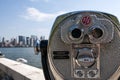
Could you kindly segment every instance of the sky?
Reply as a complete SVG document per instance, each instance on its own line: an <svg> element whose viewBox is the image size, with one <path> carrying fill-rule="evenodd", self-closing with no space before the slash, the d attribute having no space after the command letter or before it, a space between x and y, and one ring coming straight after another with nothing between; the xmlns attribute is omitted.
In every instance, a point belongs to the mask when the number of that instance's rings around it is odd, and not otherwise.
<svg viewBox="0 0 120 80"><path fill-rule="evenodd" d="M6 39L15 38L19 35L28 36L34 35L41 36L45 36L47 40L49 37L49 36L51 29L56 17L59 15L70 12L77 11L89 10L96 11L100 11L109 13L115 15L119 20L120 18L120 0L0 0L0 37L5 37Z"/></svg>

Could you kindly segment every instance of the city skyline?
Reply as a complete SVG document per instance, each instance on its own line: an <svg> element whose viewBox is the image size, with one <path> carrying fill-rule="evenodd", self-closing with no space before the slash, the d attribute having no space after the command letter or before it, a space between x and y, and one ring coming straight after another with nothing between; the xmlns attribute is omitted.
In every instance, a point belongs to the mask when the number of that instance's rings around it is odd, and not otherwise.
<svg viewBox="0 0 120 80"><path fill-rule="evenodd" d="M5 37L2 37L0 40L0 47L34 47L35 46L37 41L44 40L45 38L45 36L41 36L39 37L35 35L31 35L30 37L21 35L17 35L19 36L16 38L12 38L9 40L5 39Z"/></svg>
<svg viewBox="0 0 120 80"><path fill-rule="evenodd" d="M6 36L1 36L0 37L0 42L1 42L3 37L7 40L10 40L16 38L17 40L19 36L21 36L30 37L34 35L24 36L26 35L17 35L15 36L7 38ZM40 40L40 37L44 37L42 36L46 37L43 35L39 36L35 35L33 36L37 36ZM45 39L46 39L46 38L45 37Z"/></svg>

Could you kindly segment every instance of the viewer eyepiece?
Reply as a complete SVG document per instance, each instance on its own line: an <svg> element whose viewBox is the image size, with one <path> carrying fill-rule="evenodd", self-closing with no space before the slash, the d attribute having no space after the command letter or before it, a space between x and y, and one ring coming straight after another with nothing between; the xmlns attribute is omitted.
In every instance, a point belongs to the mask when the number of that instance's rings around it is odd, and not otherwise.
<svg viewBox="0 0 120 80"><path fill-rule="evenodd" d="M73 38L80 38L81 36L81 30L77 28L76 28L72 30L71 34Z"/></svg>
<svg viewBox="0 0 120 80"><path fill-rule="evenodd" d="M94 28L91 33L92 33L93 37L97 39L98 38L102 37L103 35L103 31L99 28Z"/></svg>

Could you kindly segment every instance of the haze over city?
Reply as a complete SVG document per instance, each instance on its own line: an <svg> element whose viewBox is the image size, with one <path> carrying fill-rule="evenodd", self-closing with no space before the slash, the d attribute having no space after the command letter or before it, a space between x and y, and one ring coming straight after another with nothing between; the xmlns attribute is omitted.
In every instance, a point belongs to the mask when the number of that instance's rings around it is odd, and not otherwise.
<svg viewBox="0 0 120 80"><path fill-rule="evenodd" d="M0 37L6 37L6 39L9 39L13 37L15 38L16 37L19 35L29 36L30 35L44 36L47 38L48 38L51 28L56 17L61 14L70 12L75 11L90 10L101 11L109 13L114 15L118 17L119 20L120 18L120 1L118 0L99 0L75 0L77 1L71 0L72 1L68 0L0 0L0 33Z"/></svg>

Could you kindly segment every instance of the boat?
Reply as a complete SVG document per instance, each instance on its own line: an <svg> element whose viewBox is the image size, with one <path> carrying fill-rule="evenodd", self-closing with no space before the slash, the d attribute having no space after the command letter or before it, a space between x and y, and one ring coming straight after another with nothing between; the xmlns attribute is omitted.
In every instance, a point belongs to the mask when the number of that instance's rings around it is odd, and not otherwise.
<svg viewBox="0 0 120 80"><path fill-rule="evenodd" d="M22 58L19 58L15 60L22 63L27 63L28 61L26 59Z"/></svg>

